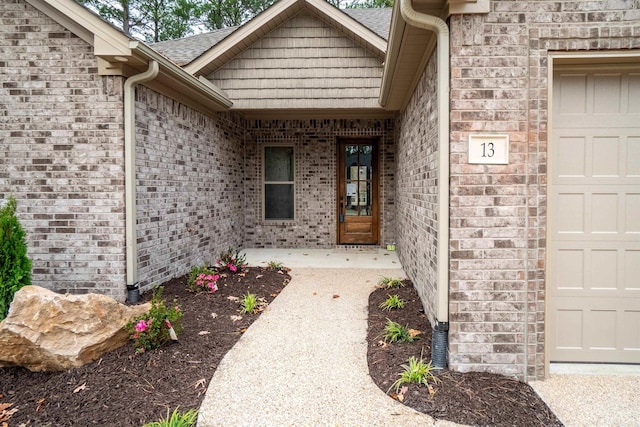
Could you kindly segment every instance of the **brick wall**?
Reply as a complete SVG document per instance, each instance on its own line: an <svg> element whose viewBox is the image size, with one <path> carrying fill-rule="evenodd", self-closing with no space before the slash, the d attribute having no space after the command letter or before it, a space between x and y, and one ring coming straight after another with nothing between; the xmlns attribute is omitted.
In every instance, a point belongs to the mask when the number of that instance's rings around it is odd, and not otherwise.
<svg viewBox="0 0 640 427"><path fill-rule="evenodd" d="M246 147L245 174L245 247L314 248L329 248L335 246L337 240L336 195L336 138L340 136L375 136L380 138L381 192L381 243L395 239L393 179L394 159L393 120L356 120L313 119L307 120L254 120L248 122L249 134ZM295 150L295 183L296 217L294 221L275 222L262 220L262 152L265 144L276 144L293 145Z"/></svg>
<svg viewBox="0 0 640 427"><path fill-rule="evenodd" d="M420 296L431 325L435 325L437 277L437 252L438 205L437 184L438 162L438 136L436 55L434 54L427 66L413 95L406 108L399 116L396 127L397 131L396 205L398 255L405 272L412 280Z"/></svg>
<svg viewBox="0 0 640 427"><path fill-rule="evenodd" d="M1 0L0 10L0 199L12 195L18 200L18 215L28 235L28 254L33 261L33 284L72 293L100 292L124 299L124 202L122 100L122 80L117 77L102 77L97 74L97 66L92 47L21 0Z"/></svg>
<svg viewBox="0 0 640 427"><path fill-rule="evenodd" d="M550 51L575 51L640 48L640 12L637 1L492 1L490 14L454 16L450 20L452 85L451 100L451 299L450 364L454 369L493 371L529 380L544 376L544 318L545 272L548 55ZM502 166L471 165L467 163L467 141L469 134L478 132L506 133L510 138L510 164Z"/></svg>
<svg viewBox="0 0 640 427"><path fill-rule="evenodd" d="M200 265L204 262L214 263L220 252L230 247L237 249L242 247L244 238L243 185L244 127L237 117L227 114L219 114L213 119L140 85L136 92L137 145L136 150L137 186L137 229L139 282L142 287L158 284L186 273L195 265Z"/></svg>

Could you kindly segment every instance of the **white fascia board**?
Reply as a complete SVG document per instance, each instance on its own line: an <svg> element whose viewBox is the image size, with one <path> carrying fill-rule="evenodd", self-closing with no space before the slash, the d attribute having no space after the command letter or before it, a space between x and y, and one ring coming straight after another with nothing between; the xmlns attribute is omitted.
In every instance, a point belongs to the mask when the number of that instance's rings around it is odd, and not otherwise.
<svg viewBox="0 0 640 427"><path fill-rule="evenodd" d="M117 29L84 7L73 0L25 0L31 5L45 14L94 47L94 51L96 55L114 55L127 56L131 54L128 48L128 42L133 39Z"/></svg>

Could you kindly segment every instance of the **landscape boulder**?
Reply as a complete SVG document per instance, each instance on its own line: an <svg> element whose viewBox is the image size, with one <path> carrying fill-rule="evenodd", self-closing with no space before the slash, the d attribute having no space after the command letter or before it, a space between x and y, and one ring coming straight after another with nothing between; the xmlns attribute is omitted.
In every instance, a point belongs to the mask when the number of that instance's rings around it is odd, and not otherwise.
<svg viewBox="0 0 640 427"><path fill-rule="evenodd" d="M16 292L7 317L0 324L0 367L22 366L32 371L60 371L83 365L98 358L104 353L124 345L129 340L125 327L129 320L150 310L150 304L126 306L105 295L91 294L81 295L59 294L38 286L26 286Z"/></svg>

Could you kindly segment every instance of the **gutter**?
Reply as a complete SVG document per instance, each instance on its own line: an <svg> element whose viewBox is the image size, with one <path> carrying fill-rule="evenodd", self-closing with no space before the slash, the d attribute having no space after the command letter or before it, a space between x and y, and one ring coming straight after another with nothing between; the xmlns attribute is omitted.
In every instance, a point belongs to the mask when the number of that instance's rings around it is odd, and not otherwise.
<svg viewBox="0 0 640 427"><path fill-rule="evenodd" d="M135 85L155 79L159 73L159 65L157 61L153 60L149 62L147 71L127 78L124 84L124 105L125 175L125 226L126 248L126 284L128 290L138 289L137 259L136 216L136 184L135 161L135 134L136 130L135 119Z"/></svg>
<svg viewBox="0 0 640 427"><path fill-rule="evenodd" d="M438 279L436 292L437 296L436 321L432 356L435 368L446 368L447 360L449 317L449 233L450 155L450 113L449 109L450 101L450 75L449 62L450 54L449 29L445 21L438 17L420 13L414 10L410 0L400 0L400 11L403 19L409 25L435 32L437 39L437 74L439 155L438 182L438 198L439 212L437 250L437 263Z"/></svg>

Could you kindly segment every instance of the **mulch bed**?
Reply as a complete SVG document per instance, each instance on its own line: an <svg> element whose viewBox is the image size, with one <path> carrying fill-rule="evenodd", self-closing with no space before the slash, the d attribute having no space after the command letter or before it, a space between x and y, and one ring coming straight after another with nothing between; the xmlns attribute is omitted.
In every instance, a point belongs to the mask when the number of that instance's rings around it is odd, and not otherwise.
<svg viewBox="0 0 640 427"><path fill-rule="evenodd" d="M416 410L430 415L435 418L471 425L534 426L562 426L562 424L547 406L527 384L505 376L487 373L464 373L442 370L436 374L439 381L436 385L431 382L432 394L426 385L409 384L403 393L395 394L395 387L389 391L389 395ZM411 356L418 358L422 355L427 363L431 357L431 329L416 291L409 281L405 281L405 287L390 289L377 289L369 297L368 360L370 375L379 388L386 393L397 379ZM419 339L410 343L385 343L382 337L388 319L421 332ZM390 295L397 295L406 302L405 308L384 311L378 307Z"/></svg>
<svg viewBox="0 0 640 427"><path fill-rule="evenodd" d="M178 406L182 412L200 406L209 382L222 358L258 316L254 315L243 315L241 320L232 321L231 316L239 316L239 302L228 299L229 296L241 297L249 291L271 302L290 280L289 275L262 268L248 268L245 275L231 275L218 281L219 291L214 294L203 292L195 294L188 291L186 276L172 280L164 284L163 296L167 302L176 299L184 314L182 323L184 328L177 343L170 343L156 350L136 355L131 343L107 354L93 363L63 373L34 373L22 368L0 368L0 409L3 403L14 403L9 409L18 409L8 421L9 427L24 425L41 427L82 426L139 426L165 417L169 408L172 412ZM149 300L151 295L147 292L141 300ZM0 416L0 426L4 425Z"/></svg>
<svg viewBox="0 0 640 427"><path fill-rule="evenodd" d="M218 293L190 293L186 287L186 276L165 283L163 295L168 302L176 298L184 313L183 329L179 341L137 356L132 345L128 344L83 367L60 373L34 373L22 368L0 368L0 415L2 404L12 403L11 409L17 409L8 422L8 426L34 426L41 427L111 425L139 427L145 423L158 420L177 407L182 411L200 407L209 381L222 358L257 316L243 315L241 320L232 321L231 316L238 316L239 302L228 299L230 295L240 298L249 291L271 302L290 280L289 275L262 268L249 268L244 276L232 275L220 280ZM404 395L404 404L437 418L474 425L560 426L559 421L528 385L502 376L483 373L460 373L444 371L437 375L441 381L434 386L435 394L431 396L426 386L409 385ZM415 290L409 285L394 291L376 290L369 299L368 361L372 378L383 391L387 391L411 356L430 358L431 332ZM380 338L387 318L422 331L421 339L413 343L380 344ZM408 303L404 309L387 312L377 307L388 294L397 294ZM390 398L399 398L391 391ZM145 294L142 299L149 299L151 295Z"/></svg>

